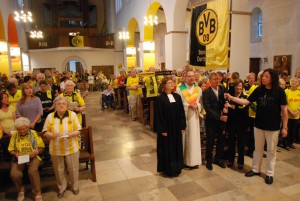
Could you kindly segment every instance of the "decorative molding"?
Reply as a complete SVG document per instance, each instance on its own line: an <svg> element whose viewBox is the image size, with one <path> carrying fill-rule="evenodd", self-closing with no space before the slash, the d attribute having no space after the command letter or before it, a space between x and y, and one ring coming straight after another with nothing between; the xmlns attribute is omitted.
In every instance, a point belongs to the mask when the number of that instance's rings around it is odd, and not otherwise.
<svg viewBox="0 0 300 201"><path fill-rule="evenodd" d="M251 16L252 14L252 12L240 11L231 11L230 14L239 15L247 15Z"/></svg>
<svg viewBox="0 0 300 201"><path fill-rule="evenodd" d="M169 31L171 32L167 32L165 35L176 33L177 35L177 33L182 34L186 34L189 32L185 31Z"/></svg>

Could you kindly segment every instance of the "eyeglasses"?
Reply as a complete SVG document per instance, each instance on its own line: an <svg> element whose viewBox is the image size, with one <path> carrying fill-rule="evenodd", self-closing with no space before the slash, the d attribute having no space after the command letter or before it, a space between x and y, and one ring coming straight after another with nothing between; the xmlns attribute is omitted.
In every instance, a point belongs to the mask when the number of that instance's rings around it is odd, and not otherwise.
<svg viewBox="0 0 300 201"><path fill-rule="evenodd" d="M64 102L60 102L55 104L57 105L55 106L62 106L60 105L66 106L68 104Z"/></svg>

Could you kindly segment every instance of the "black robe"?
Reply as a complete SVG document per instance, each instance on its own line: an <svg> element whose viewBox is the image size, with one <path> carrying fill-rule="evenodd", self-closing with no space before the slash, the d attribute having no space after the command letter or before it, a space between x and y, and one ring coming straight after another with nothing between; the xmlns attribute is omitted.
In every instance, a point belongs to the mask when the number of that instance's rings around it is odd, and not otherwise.
<svg viewBox="0 0 300 201"><path fill-rule="evenodd" d="M180 95L172 92L172 94L176 102L170 103L168 96L164 91L160 96L157 97L156 113L157 133L158 133L157 140L157 158L158 160L157 171L165 173L168 176L175 176L179 175L184 167L183 158L183 150L182 135L181 130L185 130L186 124L185 114L182 101ZM167 136L162 136L162 133L167 133Z"/></svg>

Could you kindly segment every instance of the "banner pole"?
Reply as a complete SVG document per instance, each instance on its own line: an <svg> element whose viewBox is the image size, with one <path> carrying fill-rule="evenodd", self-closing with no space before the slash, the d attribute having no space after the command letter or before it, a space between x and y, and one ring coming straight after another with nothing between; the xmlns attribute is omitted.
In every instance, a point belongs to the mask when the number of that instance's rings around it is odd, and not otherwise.
<svg viewBox="0 0 300 201"><path fill-rule="evenodd" d="M229 37L228 52L228 64L227 73L229 72L230 64L231 48L231 39L232 23L232 0L230 0L230 4L229 19Z"/></svg>

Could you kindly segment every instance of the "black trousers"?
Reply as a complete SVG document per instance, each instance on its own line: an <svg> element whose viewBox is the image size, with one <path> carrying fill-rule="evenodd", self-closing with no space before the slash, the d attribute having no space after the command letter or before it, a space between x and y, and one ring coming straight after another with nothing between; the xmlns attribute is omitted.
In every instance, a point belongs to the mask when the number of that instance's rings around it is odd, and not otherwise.
<svg viewBox="0 0 300 201"><path fill-rule="evenodd" d="M237 161L239 165L244 165L244 158L245 140L245 135L247 131L247 127L246 127L243 125L238 125L234 124L230 125L229 123L228 128L228 160L231 164L232 163L234 162L236 146L236 142L237 142L238 150L238 161Z"/></svg>
<svg viewBox="0 0 300 201"><path fill-rule="evenodd" d="M288 119L288 137L287 135L288 141L288 146L291 147L289 146L293 145L295 139L296 141L298 138L299 133L298 132L298 119Z"/></svg>
<svg viewBox="0 0 300 201"><path fill-rule="evenodd" d="M213 161L213 153L212 155L214 145L215 143L215 137L217 137L217 141L216 150L215 160L219 160L222 158L224 150L224 144L225 138L224 134L225 130L225 123L220 121L216 121L209 118L206 118L206 138L207 136L206 143L206 157L207 163L212 163Z"/></svg>
<svg viewBox="0 0 300 201"><path fill-rule="evenodd" d="M255 118L249 117L249 135L247 143L248 149L247 153L249 154L253 154L253 153L255 149L254 134Z"/></svg>

